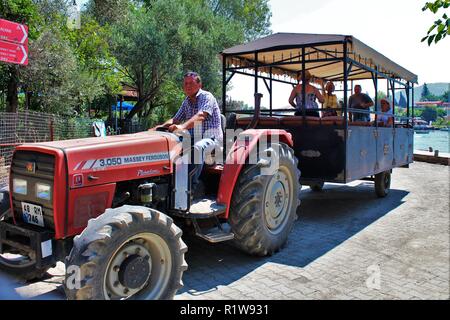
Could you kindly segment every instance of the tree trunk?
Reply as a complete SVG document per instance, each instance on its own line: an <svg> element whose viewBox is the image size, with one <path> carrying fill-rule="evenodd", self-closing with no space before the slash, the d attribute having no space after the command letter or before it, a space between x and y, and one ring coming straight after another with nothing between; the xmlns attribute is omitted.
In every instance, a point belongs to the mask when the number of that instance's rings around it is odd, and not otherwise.
<svg viewBox="0 0 450 320"><path fill-rule="evenodd" d="M10 76L7 86L7 95L6 102L7 100L6 108L6 112L17 112L18 106L18 78L19 74L17 66L10 66L9 70Z"/></svg>

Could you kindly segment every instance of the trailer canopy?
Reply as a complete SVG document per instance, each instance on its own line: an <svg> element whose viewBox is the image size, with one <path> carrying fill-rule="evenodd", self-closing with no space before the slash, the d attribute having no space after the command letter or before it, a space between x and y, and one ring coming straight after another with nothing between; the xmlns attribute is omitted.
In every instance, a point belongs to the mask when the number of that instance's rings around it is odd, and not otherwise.
<svg viewBox="0 0 450 320"><path fill-rule="evenodd" d="M344 56L353 64L347 75L347 80L372 79L373 75L370 69L375 70L389 78L400 79L413 83L418 83L418 76L412 73L352 36L346 35L314 34L284 33L277 33L245 44L226 49L221 54L226 60L227 70L231 67L238 69L253 69L257 67L259 72L269 72L270 67L273 74L287 75L295 79L305 63L305 69L310 71L315 76L327 80L342 81L344 76L343 72ZM343 54L346 46L347 55ZM306 61L301 61L304 56Z"/></svg>

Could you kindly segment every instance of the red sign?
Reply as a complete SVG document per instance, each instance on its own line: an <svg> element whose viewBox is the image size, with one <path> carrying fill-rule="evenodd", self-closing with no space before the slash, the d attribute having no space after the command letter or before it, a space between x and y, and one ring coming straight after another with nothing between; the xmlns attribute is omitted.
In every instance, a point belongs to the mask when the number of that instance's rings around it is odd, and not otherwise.
<svg viewBox="0 0 450 320"><path fill-rule="evenodd" d="M20 24L9 21L8 20L0 19L0 40L17 43L25 45L29 44L28 43L28 26Z"/></svg>
<svg viewBox="0 0 450 320"><path fill-rule="evenodd" d="M0 61L16 64L24 65L28 65L28 47L25 45L16 44L8 42L0 41Z"/></svg>

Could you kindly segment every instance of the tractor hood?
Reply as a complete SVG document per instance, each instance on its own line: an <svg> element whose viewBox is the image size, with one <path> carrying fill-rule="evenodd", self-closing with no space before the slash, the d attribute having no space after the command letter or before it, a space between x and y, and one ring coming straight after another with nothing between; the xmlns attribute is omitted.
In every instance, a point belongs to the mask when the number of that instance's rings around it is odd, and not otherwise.
<svg viewBox="0 0 450 320"><path fill-rule="evenodd" d="M178 155L181 149L177 136L171 133L155 132L139 132L141 133L112 136L56 141L21 145L16 150L31 150L64 155L67 160L66 164L70 188L76 188L129 180L142 179L148 177L170 174L173 170L172 166L173 158Z"/></svg>

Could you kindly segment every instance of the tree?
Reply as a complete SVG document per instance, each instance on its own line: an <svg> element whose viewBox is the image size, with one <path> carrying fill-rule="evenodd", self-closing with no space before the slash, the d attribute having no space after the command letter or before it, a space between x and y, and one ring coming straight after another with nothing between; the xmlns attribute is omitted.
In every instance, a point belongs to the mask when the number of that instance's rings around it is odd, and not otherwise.
<svg viewBox="0 0 450 320"><path fill-rule="evenodd" d="M22 71L21 84L25 91L30 109L54 113L71 114L75 111L79 114L85 111L85 107L96 98L104 94L102 83L95 78L85 69L80 66L77 56L73 50L69 41L64 38L60 29L56 27L47 29L41 34L41 36L30 44L30 62L27 68Z"/></svg>
<svg viewBox="0 0 450 320"><path fill-rule="evenodd" d="M426 101L427 98L430 94L430 92L426 83L424 83L422 90L421 97L420 101Z"/></svg>
<svg viewBox="0 0 450 320"><path fill-rule="evenodd" d="M186 19L180 4L173 1L166 1L158 0L153 2L151 8L131 8L126 19L113 26L111 37L112 52L120 64L119 69L127 80L130 86L136 88L138 95L138 100L134 107L126 117L130 119L148 105L152 105L160 91L162 84L170 79L179 72L181 57L180 53L183 40L183 24Z"/></svg>
<svg viewBox="0 0 450 320"><path fill-rule="evenodd" d="M399 103L398 101L398 106L403 107L403 108L407 107L407 102L402 92L400 94Z"/></svg>
<svg viewBox="0 0 450 320"><path fill-rule="evenodd" d="M91 15L103 26L107 24L112 24L116 23L120 21L124 18L124 15L128 12L128 8L131 4L131 0L92 0L86 4L86 13Z"/></svg>
<svg viewBox="0 0 450 320"><path fill-rule="evenodd" d="M441 19L436 20L431 26L428 31L426 36L421 39L421 43L427 40L429 47L433 43L433 39L435 44L447 36L447 34L450 34L450 20L445 12ZM422 11L426 11L428 10L435 14L441 9L447 9L450 5L450 0L437 0L433 2L426 2L423 8L422 7ZM437 33L432 33L434 31Z"/></svg>
<svg viewBox="0 0 450 320"><path fill-rule="evenodd" d="M450 90L448 90L444 92L439 98L439 100L446 102L450 102Z"/></svg>
<svg viewBox="0 0 450 320"><path fill-rule="evenodd" d="M167 99L163 96L168 94L162 90L163 85L167 82L178 87L180 93L183 72L190 70L195 70L201 74L205 88L216 95L220 95L221 83L220 73L221 67L217 54L226 47L234 45L245 40L244 21L254 13L248 11L246 16L236 8L247 10L253 6L260 10L259 4L264 4L268 1L250 1L246 4L242 2L230 1L217 4L216 11L212 9L213 2L202 0L174 0L170 1L154 0L146 0L142 6L134 5L129 7L129 11L122 20L112 25L111 42L112 51L120 65L119 69L126 78L128 85L137 89L138 93L138 101L127 116L129 120L136 114L143 116L149 115L153 109L162 107L167 104L171 104L170 108L178 108L181 100ZM267 32L266 28L256 23L253 29L254 33ZM227 12L224 8L231 8Z"/></svg>
<svg viewBox="0 0 450 320"><path fill-rule="evenodd" d="M421 115L421 118L426 121L428 122L433 121L435 121L437 118L438 113L437 112L436 107L426 107L423 111Z"/></svg>
<svg viewBox="0 0 450 320"><path fill-rule="evenodd" d="M271 34L270 25L271 11L267 0L249 0L245 1L237 0L204 0L210 7L215 15L223 17L228 20L240 24L244 32L245 40L249 41L261 36Z"/></svg>

